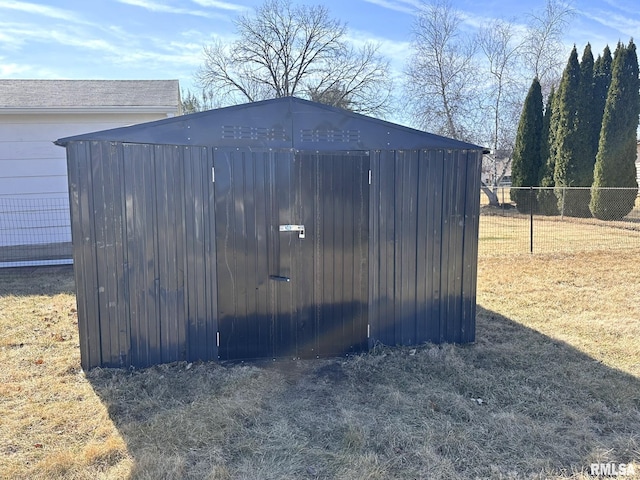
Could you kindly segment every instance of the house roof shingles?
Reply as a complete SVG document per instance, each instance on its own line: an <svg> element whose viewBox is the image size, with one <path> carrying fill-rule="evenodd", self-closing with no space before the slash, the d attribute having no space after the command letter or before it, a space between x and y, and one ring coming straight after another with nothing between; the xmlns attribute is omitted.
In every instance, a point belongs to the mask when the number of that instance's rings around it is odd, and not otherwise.
<svg viewBox="0 0 640 480"><path fill-rule="evenodd" d="M5 80L0 80L0 109L61 109L127 107L170 107L178 111L180 102L179 87L179 80Z"/></svg>

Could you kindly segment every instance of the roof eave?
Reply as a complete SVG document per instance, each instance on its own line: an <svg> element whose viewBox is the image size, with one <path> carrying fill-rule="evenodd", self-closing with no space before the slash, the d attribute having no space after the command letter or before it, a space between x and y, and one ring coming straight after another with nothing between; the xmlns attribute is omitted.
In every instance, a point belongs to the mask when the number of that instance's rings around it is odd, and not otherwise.
<svg viewBox="0 0 640 480"><path fill-rule="evenodd" d="M151 114L164 114L170 117L179 114L179 105L172 106L166 105L164 106L104 106L86 107L87 106L76 107L0 107L0 115L15 115L19 114L23 115L50 114L94 114L115 113L120 114L124 113Z"/></svg>

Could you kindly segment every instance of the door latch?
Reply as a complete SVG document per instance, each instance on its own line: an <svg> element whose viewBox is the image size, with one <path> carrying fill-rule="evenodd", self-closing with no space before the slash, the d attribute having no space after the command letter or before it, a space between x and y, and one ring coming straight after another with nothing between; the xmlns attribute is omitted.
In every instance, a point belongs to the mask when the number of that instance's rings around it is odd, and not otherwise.
<svg viewBox="0 0 640 480"><path fill-rule="evenodd" d="M279 225L279 231L282 232L299 232L299 233L298 237L302 239L306 238L305 237L305 226L303 225L296 225L288 224L286 225Z"/></svg>

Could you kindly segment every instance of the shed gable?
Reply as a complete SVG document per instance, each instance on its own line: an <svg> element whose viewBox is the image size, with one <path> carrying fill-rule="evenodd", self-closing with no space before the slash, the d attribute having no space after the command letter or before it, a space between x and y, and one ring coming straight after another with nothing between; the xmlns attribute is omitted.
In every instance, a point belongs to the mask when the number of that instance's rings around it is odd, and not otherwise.
<svg viewBox="0 0 640 480"><path fill-rule="evenodd" d="M385 121L293 97L288 97L240 105L191 114L155 122L60 139L57 143L62 146L71 141L86 140L116 141L173 145L258 147L263 148L291 148L301 150L395 149L435 148L448 149L481 149L475 145L420 131Z"/></svg>

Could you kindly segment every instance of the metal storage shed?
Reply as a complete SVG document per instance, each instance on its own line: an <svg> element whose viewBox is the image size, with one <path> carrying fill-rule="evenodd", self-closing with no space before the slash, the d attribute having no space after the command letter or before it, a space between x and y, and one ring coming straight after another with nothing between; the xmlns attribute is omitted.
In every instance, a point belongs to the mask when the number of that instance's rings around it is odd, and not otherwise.
<svg viewBox="0 0 640 480"><path fill-rule="evenodd" d="M365 350L377 342L389 345L474 341L479 198L482 148L296 98L284 98L219 109L132 126L60 139L55 143L66 147L82 365L85 369L97 366L143 366L181 360L196 360L328 356Z"/></svg>

